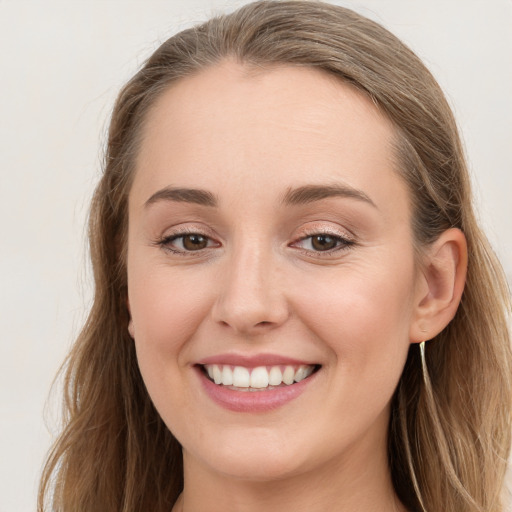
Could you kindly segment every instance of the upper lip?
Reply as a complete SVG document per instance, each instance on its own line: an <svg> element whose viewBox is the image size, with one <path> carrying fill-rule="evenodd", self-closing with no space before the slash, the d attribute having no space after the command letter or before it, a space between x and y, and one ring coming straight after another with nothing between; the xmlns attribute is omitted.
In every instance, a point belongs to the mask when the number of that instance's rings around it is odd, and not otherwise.
<svg viewBox="0 0 512 512"><path fill-rule="evenodd" d="M263 366L294 365L316 365L317 363L275 354L265 354L265 353L250 355L227 353L211 356L197 361L197 365L225 364L226 365L250 367L248 368Z"/></svg>

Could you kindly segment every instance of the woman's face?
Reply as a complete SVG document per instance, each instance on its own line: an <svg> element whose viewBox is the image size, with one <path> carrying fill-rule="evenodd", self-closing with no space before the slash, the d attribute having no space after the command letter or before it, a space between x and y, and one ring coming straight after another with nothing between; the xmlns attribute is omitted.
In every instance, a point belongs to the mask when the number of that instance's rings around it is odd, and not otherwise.
<svg viewBox="0 0 512 512"><path fill-rule="evenodd" d="M128 271L129 305L138 360L147 389L163 420L183 446L185 467L201 467L204 471L256 480L278 478L345 464L368 465L385 450L390 401L402 371L410 342L421 278L415 266L408 192L396 171L392 148L393 127L364 95L316 70L293 67L278 67L262 71L226 61L179 82L163 93L148 115L129 201Z"/></svg>

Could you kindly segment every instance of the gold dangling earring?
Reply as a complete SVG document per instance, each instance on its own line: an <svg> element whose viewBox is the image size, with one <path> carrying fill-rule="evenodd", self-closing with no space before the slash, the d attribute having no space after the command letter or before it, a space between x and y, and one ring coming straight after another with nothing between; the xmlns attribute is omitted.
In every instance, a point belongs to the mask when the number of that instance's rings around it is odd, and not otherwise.
<svg viewBox="0 0 512 512"><path fill-rule="evenodd" d="M422 370L423 378L425 384L428 384L428 371L426 362L425 351L425 346L426 342L424 341L419 344L421 361Z"/></svg>

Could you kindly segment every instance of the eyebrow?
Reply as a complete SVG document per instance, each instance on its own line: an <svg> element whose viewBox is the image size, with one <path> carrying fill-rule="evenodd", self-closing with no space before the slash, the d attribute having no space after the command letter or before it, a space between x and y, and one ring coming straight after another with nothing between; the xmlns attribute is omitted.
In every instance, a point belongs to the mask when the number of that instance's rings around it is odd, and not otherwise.
<svg viewBox="0 0 512 512"><path fill-rule="evenodd" d="M282 203L290 205L299 205L306 204L328 198L333 197L343 197L350 198L365 202L376 208L376 204L372 201L368 195L362 191L344 184L335 184L323 185L307 185L292 189L288 189L282 199Z"/></svg>
<svg viewBox="0 0 512 512"><path fill-rule="evenodd" d="M147 207L150 205L162 200L169 201L193 203L204 206L212 207L216 207L218 204L216 197L209 191L199 189L166 187L154 193L145 203L144 206Z"/></svg>
<svg viewBox="0 0 512 512"><path fill-rule="evenodd" d="M332 197L344 197L356 199L367 203L377 208L375 204L364 192L349 186L341 184L332 184L328 185L307 185L292 189L288 189L282 198L282 204L291 205L299 205L306 204ZM208 191L200 189L165 187L152 195L145 203L145 207L162 200L167 201L184 202L196 204L209 207L218 207L218 201L215 195Z"/></svg>

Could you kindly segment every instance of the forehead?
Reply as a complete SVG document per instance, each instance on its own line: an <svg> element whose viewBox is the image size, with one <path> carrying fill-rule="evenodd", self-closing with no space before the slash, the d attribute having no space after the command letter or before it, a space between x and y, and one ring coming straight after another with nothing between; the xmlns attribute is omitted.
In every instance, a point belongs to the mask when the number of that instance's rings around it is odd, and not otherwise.
<svg viewBox="0 0 512 512"><path fill-rule="evenodd" d="M258 70L230 61L226 61L177 82L161 95L147 115L137 162L134 186L141 201L160 188L172 185L208 189L220 195L235 191L239 195L249 193L254 201L259 195L270 196L273 190L276 196L292 183L299 186L316 182L340 182L361 189L371 195L404 193L404 187L395 170L392 146L394 126L377 108L367 96L327 73L310 68L285 66Z"/></svg>

